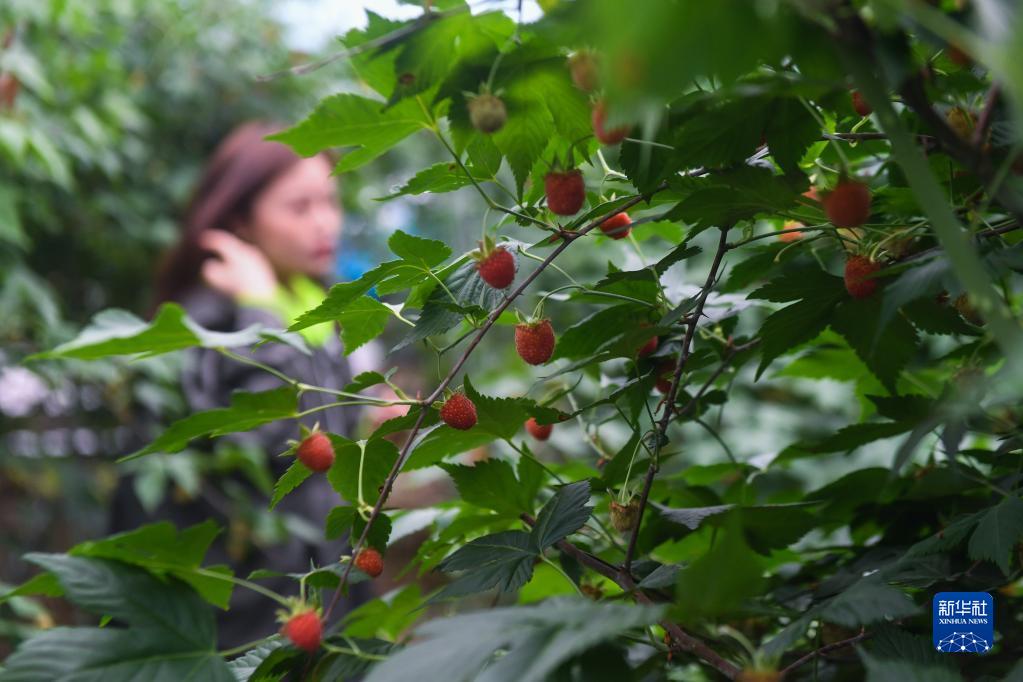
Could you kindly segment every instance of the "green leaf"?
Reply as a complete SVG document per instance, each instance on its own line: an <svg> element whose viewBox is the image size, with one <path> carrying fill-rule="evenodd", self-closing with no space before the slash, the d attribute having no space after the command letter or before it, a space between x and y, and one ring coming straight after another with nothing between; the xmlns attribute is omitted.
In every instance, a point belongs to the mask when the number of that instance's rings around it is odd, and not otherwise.
<svg viewBox="0 0 1023 682"><path fill-rule="evenodd" d="M522 531L505 531L476 539L466 544L441 562L437 568L445 572L465 572L439 592L431 601L459 597L495 588L505 593L514 591L526 584L532 577L534 563L539 556L531 541L530 535Z"/></svg>
<svg viewBox="0 0 1023 682"><path fill-rule="evenodd" d="M144 448L124 457L121 461L129 460L157 452L172 453L182 450L194 439L201 436L218 437L226 434L247 431L267 423L296 416L298 406L298 393L294 387L286 386L280 388L254 393L239 391L232 394L230 406L197 413L175 422L155 440Z"/></svg>
<svg viewBox="0 0 1023 682"><path fill-rule="evenodd" d="M593 507L587 506L590 496L590 485L588 479L562 486L544 506L537 516L536 523L531 532L531 546L537 553L541 553L547 548L580 529L590 517Z"/></svg>
<svg viewBox="0 0 1023 682"><path fill-rule="evenodd" d="M392 310L378 300L367 295L363 295L348 305L339 314L337 319L341 326L341 333L344 346L344 354L348 355L361 346L383 333L387 323L393 314Z"/></svg>
<svg viewBox="0 0 1023 682"><path fill-rule="evenodd" d="M417 629L412 644L370 670L365 682L404 682L413 669L419 682L468 682L479 677L485 664L487 682L536 682L551 679L555 670L566 661L604 641L610 641L631 630L655 623L663 612L663 607L606 602L594 602L577 598L556 598L535 606L500 608L429 621ZM493 658L497 651L502 651L501 657Z"/></svg>
<svg viewBox="0 0 1023 682"><path fill-rule="evenodd" d="M331 434L336 456L334 464L327 472L327 479L345 501L353 503L360 501L373 506L376 502L379 492L398 457L398 449L394 443L380 438L363 441L353 441Z"/></svg>
<svg viewBox="0 0 1023 682"><path fill-rule="evenodd" d="M211 348L249 346L263 339L274 338L264 333L262 326L254 325L237 332L226 333L207 330L188 318L180 305L168 303L161 306L152 322L146 322L126 311L115 309L99 312L78 337L51 350L29 356L28 360L67 358L91 360L109 356L141 354L151 356L197 346Z"/></svg>
<svg viewBox="0 0 1023 682"><path fill-rule="evenodd" d="M800 445L800 448L813 453L824 453L842 451L849 451L868 443L902 434L912 429L912 425L900 422L869 422L852 424L842 428L833 434L821 440Z"/></svg>
<svg viewBox="0 0 1023 682"><path fill-rule="evenodd" d="M470 179L454 162L440 162L420 171L403 185L397 188L390 194L377 200L381 201L404 195L419 195L427 193L445 193L457 190L472 184ZM491 176L488 174L477 175L478 171L470 166L470 171L479 183L485 181Z"/></svg>
<svg viewBox="0 0 1023 682"><path fill-rule="evenodd" d="M1006 575L1010 574L1014 549L1023 537L1023 500L1016 496L1008 496L981 516L975 530L970 538L968 549L970 558L991 561L997 564Z"/></svg>
<svg viewBox="0 0 1023 682"><path fill-rule="evenodd" d="M594 354L610 340L618 336L630 325L634 325L638 318L639 307L634 304L624 304L601 309L561 332L556 344L552 361L562 358L575 359L586 357Z"/></svg>
<svg viewBox="0 0 1023 682"><path fill-rule="evenodd" d="M708 552L678 573L676 585L675 611L685 623L699 622L703 619L733 612L739 609L745 599L760 593L764 582L762 565L763 560L748 547L744 541L738 516L730 516L728 524L719 531L716 542Z"/></svg>
<svg viewBox="0 0 1023 682"><path fill-rule="evenodd" d="M917 351L918 339L915 329L901 315L897 315L879 332L881 310L877 302L870 299L849 299L839 305L831 322L832 328L843 336L871 371L892 393L896 393L895 385L900 373Z"/></svg>
<svg viewBox="0 0 1023 682"><path fill-rule="evenodd" d="M398 229L388 238L388 246L393 253L406 262L414 264L426 269L439 265L451 255L451 250L444 242L410 235Z"/></svg>
<svg viewBox="0 0 1023 682"><path fill-rule="evenodd" d="M499 305L505 293L487 285L479 276L475 261L468 260L461 264L443 280L446 288L435 286L426 301L414 328L395 346L396 350L449 330L462 321L464 311L460 309L479 309L488 313Z"/></svg>
<svg viewBox="0 0 1023 682"><path fill-rule="evenodd" d="M730 172L716 175L712 180L696 185L697 189L680 202L666 217L670 220L682 220L700 228L715 226L727 228L761 214L773 214L791 207L806 184L804 176L790 177L774 175L764 168L743 167Z"/></svg>
<svg viewBox="0 0 1023 682"><path fill-rule="evenodd" d="M785 172L799 172L799 163L809 146L820 139L822 131L806 107L796 97L782 97L771 100L768 124L764 132L771 156Z"/></svg>
<svg viewBox="0 0 1023 682"><path fill-rule="evenodd" d="M220 530L212 520L192 526L179 532L170 522L159 522L97 540L80 543L69 550L69 555L116 560L141 567L157 574L173 575L192 586L204 599L222 608L227 608L233 586L231 582L198 574L193 570L200 567L210 545ZM223 570L229 577L231 571Z"/></svg>
<svg viewBox="0 0 1023 682"><path fill-rule="evenodd" d="M763 323L759 331L761 358L756 374L757 379L775 358L794 350L818 336L829 324L836 301L827 301L807 299L793 304L772 313Z"/></svg>
<svg viewBox="0 0 1023 682"><path fill-rule="evenodd" d="M313 473L309 468L296 459L280 478L275 483L270 503L270 509L273 509L284 497L295 489Z"/></svg>
<svg viewBox="0 0 1023 682"><path fill-rule="evenodd" d="M104 628L56 628L32 637L5 661L4 679L16 680L97 679L119 679L128 670L134 678L166 682L185 679L201 679L216 682L232 682L234 678L216 651L213 613L192 589L172 578L163 582L140 568L109 560L53 554L29 554L26 558L56 575L68 597L76 604L99 615L110 616L117 624L131 626L126 628L111 625Z"/></svg>
<svg viewBox="0 0 1023 682"><path fill-rule="evenodd" d="M867 672L866 682L960 682L964 679L958 671L948 666L934 663L928 664L877 657L860 648L858 652L863 662Z"/></svg>
<svg viewBox="0 0 1023 682"><path fill-rule="evenodd" d="M532 496L522 489L511 465L507 461L491 458L468 466L453 464L442 464L441 467L452 477L461 498L465 502L501 513L516 516L520 513L532 513Z"/></svg>
<svg viewBox="0 0 1023 682"><path fill-rule="evenodd" d="M385 102L349 93L341 93L323 99L306 119L290 129L271 135L268 139L285 143L301 156L312 156L329 148L342 147L355 147L345 154L337 166L336 172L341 173L356 169L380 155L414 132L426 128L429 124L417 102L409 100L385 109Z"/></svg>
<svg viewBox="0 0 1023 682"><path fill-rule="evenodd" d="M920 612L920 608L902 591L884 583L875 574L859 580L847 589L821 606L819 613L821 618L832 623L851 628L863 626L888 618L895 619L911 616Z"/></svg>
<svg viewBox="0 0 1023 682"><path fill-rule="evenodd" d="M235 677L236 682L248 682L256 670L271 653L281 647L285 643L280 636L274 636L252 649L227 663L227 667Z"/></svg>

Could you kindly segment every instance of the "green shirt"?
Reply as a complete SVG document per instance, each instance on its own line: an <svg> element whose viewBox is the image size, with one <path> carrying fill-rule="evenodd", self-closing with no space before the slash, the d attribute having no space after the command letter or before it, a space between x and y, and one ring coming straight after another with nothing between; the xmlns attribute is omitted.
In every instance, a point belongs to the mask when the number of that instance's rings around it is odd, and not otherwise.
<svg viewBox="0 0 1023 682"><path fill-rule="evenodd" d="M320 284L305 276L299 275L293 277L289 282L289 286L278 286L273 296L266 298L255 298L241 297L240 303L268 310L278 315L284 322L287 327L303 313L316 307L322 302L325 292ZM313 346L323 346L333 332L334 323L326 322L301 329L299 333Z"/></svg>

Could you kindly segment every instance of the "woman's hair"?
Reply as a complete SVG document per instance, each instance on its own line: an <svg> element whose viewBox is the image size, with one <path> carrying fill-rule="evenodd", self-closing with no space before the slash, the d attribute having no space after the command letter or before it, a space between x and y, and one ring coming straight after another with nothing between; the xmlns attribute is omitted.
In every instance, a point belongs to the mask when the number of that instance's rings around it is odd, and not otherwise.
<svg viewBox="0 0 1023 682"><path fill-rule="evenodd" d="M156 305L169 301L179 300L184 293L199 282L202 263L211 255L199 246L199 237L206 230L219 229L234 233L249 219L254 202L266 186L302 159L284 144L265 140L266 136L278 131L283 127L264 122L249 122L236 127L217 147L205 169L191 199L184 220L182 236L177 246L166 256L157 272L155 292Z"/></svg>

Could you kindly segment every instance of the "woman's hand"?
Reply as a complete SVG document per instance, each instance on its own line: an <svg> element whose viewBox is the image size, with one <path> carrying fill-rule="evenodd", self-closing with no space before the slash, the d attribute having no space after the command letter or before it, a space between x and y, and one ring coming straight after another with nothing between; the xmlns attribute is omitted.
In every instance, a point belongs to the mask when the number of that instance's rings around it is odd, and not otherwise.
<svg viewBox="0 0 1023 682"><path fill-rule="evenodd" d="M216 257L205 260L200 273L208 285L220 292L236 300L240 298L265 299L273 296L278 286L277 278L269 261L260 249L223 230L206 230L199 239L200 246L214 253Z"/></svg>

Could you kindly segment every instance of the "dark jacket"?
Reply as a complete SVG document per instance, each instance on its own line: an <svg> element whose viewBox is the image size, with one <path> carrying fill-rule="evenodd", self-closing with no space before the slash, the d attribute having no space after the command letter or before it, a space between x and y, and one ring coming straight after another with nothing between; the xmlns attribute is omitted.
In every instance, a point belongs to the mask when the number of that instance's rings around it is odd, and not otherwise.
<svg viewBox="0 0 1023 682"><path fill-rule="evenodd" d="M264 547L248 541L250 528L225 490L243 490L253 504L268 508L269 498L240 474L204 479L201 495L187 502L175 502L170 495L152 516L143 511L127 482L122 483L114 506L113 529L122 530L158 520L171 520L179 529L213 518L223 529L207 555L206 564L228 564L241 579L260 568L283 573L305 573L311 564L328 565L337 561L346 548L345 543L322 541L324 522L330 510L343 502L322 474L310 476L275 508L278 517L290 527L303 524L316 535L290 531L287 543ZM227 406L233 391L263 391L282 386L281 380L260 368L233 360L212 349L190 349L181 383L191 413ZM342 390L352 378L337 334L331 334L328 342L307 355L285 344L267 343L254 350L234 349L305 383ZM195 289L181 301L190 318L207 329L226 332L242 329L255 323L280 329L286 324L268 311L240 305L206 287ZM218 614L220 647L234 647L273 633L278 627L275 621L276 603L245 588L235 587L229 612ZM278 457L300 433L296 420L283 420L224 438L262 450L269 462L275 481L291 464L294 459ZM326 409L302 419L309 428L318 421L321 429L352 438L359 417L357 407ZM285 595L297 595L297 580L282 577L258 580L263 585ZM302 395L300 409L304 410L338 400L329 394L309 391ZM358 584L335 610L332 620L366 598Z"/></svg>

